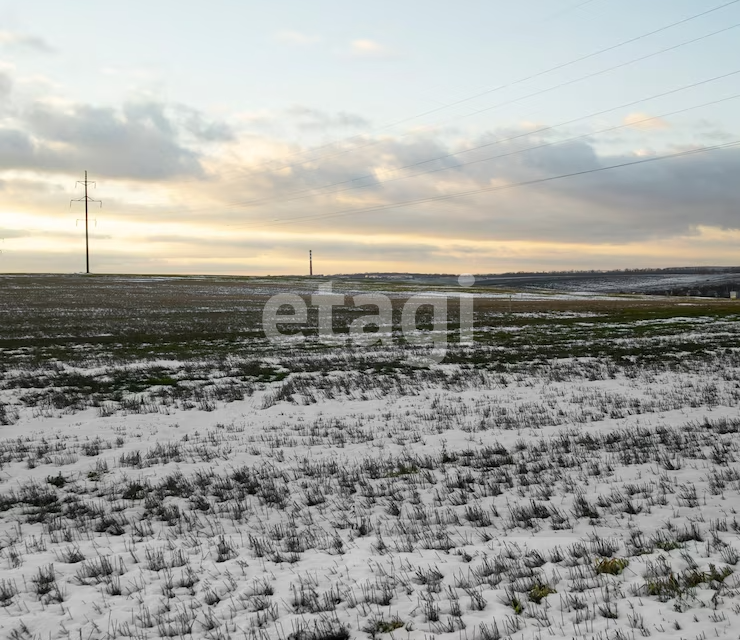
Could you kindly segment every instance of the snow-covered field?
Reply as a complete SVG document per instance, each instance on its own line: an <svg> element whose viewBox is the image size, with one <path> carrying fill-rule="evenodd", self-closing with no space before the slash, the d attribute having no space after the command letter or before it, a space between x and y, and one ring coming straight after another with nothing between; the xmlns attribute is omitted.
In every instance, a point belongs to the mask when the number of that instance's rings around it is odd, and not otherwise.
<svg viewBox="0 0 740 640"><path fill-rule="evenodd" d="M0 331L2 382L0 397L0 632L1 638L241 638L293 640L450 637L475 639L567 637L631 640L642 637L700 639L737 637L740 618L740 357L736 312L711 305L687 316L687 306L614 310L604 302L588 308L575 304L569 309L526 308L518 314L485 306L479 313L479 340L474 348L451 347L449 362L419 371L398 365L402 346L360 353L344 346L321 349L310 343L271 350L256 337L222 344L222 338L199 336L202 345L191 354L171 334L140 351L123 342L64 343L59 309L47 323L29 322L34 312L21 308ZM100 317L129 317L115 300ZM111 321L99 333L121 337L127 332ZM87 311L72 306L65 311L73 326ZM19 332L32 336L26 347L16 342Z"/></svg>

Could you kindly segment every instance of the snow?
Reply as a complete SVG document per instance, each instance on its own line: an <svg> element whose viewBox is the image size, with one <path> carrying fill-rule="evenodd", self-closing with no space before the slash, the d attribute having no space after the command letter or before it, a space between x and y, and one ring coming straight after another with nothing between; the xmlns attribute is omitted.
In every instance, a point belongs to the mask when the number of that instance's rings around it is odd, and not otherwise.
<svg viewBox="0 0 740 640"><path fill-rule="evenodd" d="M144 278L96 279L95 296L67 306L76 289L40 279L33 286L61 286L36 316L14 292L3 300L13 340L27 331L51 341L100 315L110 335L124 335L155 320L164 342L197 319L214 334L198 334L197 352L185 340L170 351L77 343L65 349L5 348L0 382L0 637L16 639L200 638L266 640L341 640L345 638L539 639L544 636L606 640L731 637L740 611L740 462L740 357L736 316L704 302L697 316L641 296L636 320L625 320L620 298L597 294L535 292L513 296L515 301L576 300L574 305L529 305L526 312L495 313L494 305L480 305L475 348L449 343L448 363L415 370L404 364L412 350L397 339L369 349L346 348L346 333L327 344L314 335L286 337L277 345L252 334L224 343L232 322L212 326L211 311L255 310L273 292L315 293L316 282L253 280L245 285L204 280L181 292ZM111 315L109 281L125 302L119 320ZM431 294L452 296L469 290L433 284ZM403 299L416 292L383 284L387 296ZM477 296L508 300L509 294L487 292ZM583 299L615 302L590 306Z"/></svg>
<svg viewBox="0 0 740 640"><path fill-rule="evenodd" d="M710 565L722 570L738 544L733 510L738 507L737 430L717 426L737 419L740 372L729 364L698 366L696 373L643 370L636 375L586 375L586 364L576 360L551 363L562 375L473 373L456 384L432 383L386 391L368 386L266 402L284 382L269 384L250 397L205 411L161 407L159 413L99 415L95 408L73 413L24 408L17 423L3 426L0 538L4 565L1 579L15 591L0 611L0 635L10 638L218 637L305 638L347 625L351 637L381 636L390 622L399 621L393 637L476 637L497 628L501 637L676 638L736 637L732 625L740 613L737 574L712 582ZM688 540L676 548L636 553L635 536L670 539L696 525L703 540ZM696 585L655 596L646 589L660 587L660 562L668 562L674 575L707 578ZM582 436L605 437L610 433L644 443L650 459L629 461L630 451L603 440L592 450ZM463 463L488 447L505 450L517 463L480 467ZM60 499L45 512L17 498L31 485ZM618 576L595 571L610 547L630 564ZM255 475L262 487L223 489L242 467ZM51 564L59 593L39 594L39 573ZM89 509L87 515L61 516L52 509L64 501ZM573 515L579 495L598 510L598 518ZM532 503L551 511L548 517L517 520ZM537 604L528 593L537 582L556 590ZM64 562L70 549L78 549L85 562ZM573 442L554 459L552 452L566 440ZM456 366L442 366L448 376L462 373ZM59 473L64 486L48 484ZM170 489L153 492L169 479ZM132 483L147 487L138 496ZM138 451L143 462L130 465Z"/></svg>

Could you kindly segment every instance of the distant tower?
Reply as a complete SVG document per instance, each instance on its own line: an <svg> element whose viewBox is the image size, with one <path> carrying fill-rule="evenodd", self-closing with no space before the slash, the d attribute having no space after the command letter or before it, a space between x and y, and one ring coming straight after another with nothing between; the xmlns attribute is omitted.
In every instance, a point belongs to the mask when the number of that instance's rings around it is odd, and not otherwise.
<svg viewBox="0 0 740 640"><path fill-rule="evenodd" d="M312 250L309 250L309 271L311 277L313 275L312 262Z"/></svg>

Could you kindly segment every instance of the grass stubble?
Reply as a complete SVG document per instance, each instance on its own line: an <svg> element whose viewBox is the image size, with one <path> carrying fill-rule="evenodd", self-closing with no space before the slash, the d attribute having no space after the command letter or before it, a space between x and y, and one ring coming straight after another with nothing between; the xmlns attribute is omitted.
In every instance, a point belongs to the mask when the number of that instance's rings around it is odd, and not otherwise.
<svg viewBox="0 0 740 640"><path fill-rule="evenodd" d="M740 359L737 349L737 307L729 301L640 298L493 297L476 300L476 343L468 348L455 344L455 307L451 306L449 354L444 364L424 369L409 368L403 339L371 349L355 349L341 332L334 345L288 339L279 348L266 342L260 330L261 304L276 291L315 292L309 279L81 278L54 276L4 277L0 296L0 424L0 636L11 638L234 638L300 640L445 636L489 640L551 636L628 640L638 637L729 638L740 607L738 492L740 488ZM361 312L349 306L338 309L337 325L344 328ZM397 314L410 288L398 286L393 293ZM345 281L335 288L361 291L363 282Z"/></svg>

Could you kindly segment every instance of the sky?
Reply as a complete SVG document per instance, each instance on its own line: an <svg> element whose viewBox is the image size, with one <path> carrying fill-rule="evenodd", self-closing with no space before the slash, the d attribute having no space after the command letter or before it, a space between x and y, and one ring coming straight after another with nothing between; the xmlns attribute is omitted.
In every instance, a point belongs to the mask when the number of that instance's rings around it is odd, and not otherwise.
<svg viewBox="0 0 740 640"><path fill-rule="evenodd" d="M110 2L31 0L0 0L0 272L77 272L85 270L84 209L80 181L88 170L91 182L90 227L90 265L95 273L280 275L306 273L311 249L317 274L392 271L463 273L739 264L740 237L740 31L740 0L487 0L350 3L331 0L259 2L173 0Z"/></svg>

